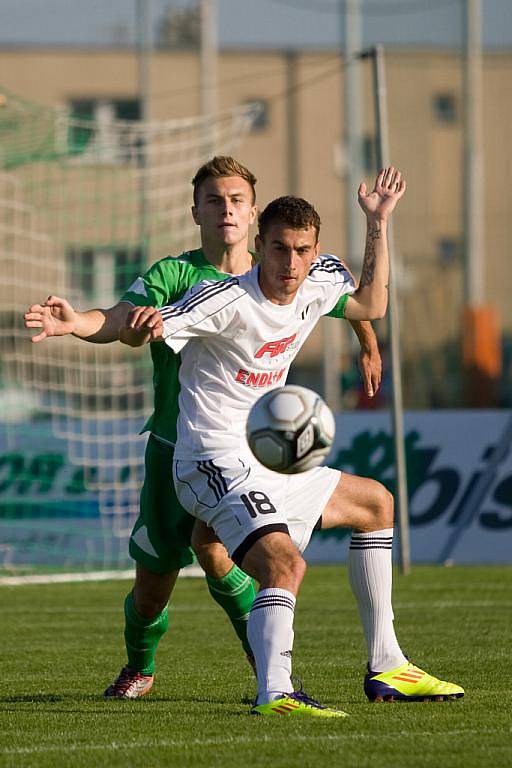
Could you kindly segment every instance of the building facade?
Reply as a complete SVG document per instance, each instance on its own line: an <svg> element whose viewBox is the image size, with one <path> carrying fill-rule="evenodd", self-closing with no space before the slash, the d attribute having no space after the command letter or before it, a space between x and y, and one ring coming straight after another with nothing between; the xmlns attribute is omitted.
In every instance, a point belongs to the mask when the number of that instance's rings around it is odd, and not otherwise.
<svg viewBox="0 0 512 768"><path fill-rule="evenodd" d="M463 138L462 63L458 53L414 49L389 51L386 55L391 160L405 175L409 189L395 216L395 271L399 295L403 348L405 397L409 407L427 407L433 404L455 406L460 386L456 370L460 361L461 321L463 305L464 239L462 229ZM299 194L314 203L322 216L322 250L344 255L347 206L357 206L356 189L346 192L343 141L343 68L338 52L226 51L220 54L218 70L218 103L220 111L249 102L259 103L259 116L235 154L257 174L259 206L284 193ZM132 50L33 49L25 48L0 49L0 89L41 105L65 108L78 118L107 125L114 120L134 121L140 117L137 58ZM511 80L512 53L486 53L483 68L483 120L485 183L482 198L485 228L484 301L496 307L504 337L512 337L512 305L508 297L512 283L512 214L506 188L512 166L507 133L512 117ZM149 121L163 121L194 116L200 112L200 69L197 53L155 50L150 61ZM362 152L365 176L368 181L375 175L375 124L371 64L362 62L363 88L363 121ZM305 371L317 368L322 344L319 330L299 360ZM170 251L161 239L151 254L152 261ZM114 283L106 292L114 297L120 286ZM94 259L83 255L85 247L71 258ZM386 337L385 324L381 324L381 336Z"/></svg>

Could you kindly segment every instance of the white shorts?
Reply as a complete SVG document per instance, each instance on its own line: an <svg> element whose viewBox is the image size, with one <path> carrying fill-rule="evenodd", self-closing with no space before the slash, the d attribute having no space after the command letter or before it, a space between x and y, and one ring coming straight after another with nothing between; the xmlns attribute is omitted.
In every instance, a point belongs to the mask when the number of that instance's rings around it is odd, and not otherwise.
<svg viewBox="0 0 512 768"><path fill-rule="evenodd" d="M288 532L293 542L300 552L305 549L326 505L341 477L341 472L327 467L320 467L301 473L290 475L280 474L267 469L247 456L223 456L213 459L200 461L178 460L173 461L173 472L176 491L180 503L190 514L204 522L213 529L228 551L234 562L240 565L244 556L257 539L266 534L275 531Z"/></svg>

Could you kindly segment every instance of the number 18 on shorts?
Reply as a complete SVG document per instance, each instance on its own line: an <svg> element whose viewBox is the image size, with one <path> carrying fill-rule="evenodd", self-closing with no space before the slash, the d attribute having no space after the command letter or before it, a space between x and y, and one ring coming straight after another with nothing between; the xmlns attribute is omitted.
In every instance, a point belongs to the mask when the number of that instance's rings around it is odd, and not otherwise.
<svg viewBox="0 0 512 768"><path fill-rule="evenodd" d="M339 471L326 467L320 467L295 475L285 475L274 472L254 462L253 456L223 456L201 461L175 460L173 467L175 486L179 501L190 514L206 523L224 544L231 556L246 545L254 543L261 535L274 530L288 531L299 551L303 551L340 477Z"/></svg>

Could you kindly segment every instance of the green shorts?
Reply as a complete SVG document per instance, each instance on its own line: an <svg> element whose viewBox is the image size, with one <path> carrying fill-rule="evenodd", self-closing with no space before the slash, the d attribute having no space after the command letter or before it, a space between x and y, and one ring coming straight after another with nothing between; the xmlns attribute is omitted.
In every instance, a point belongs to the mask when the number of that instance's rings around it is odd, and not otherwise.
<svg viewBox="0 0 512 768"><path fill-rule="evenodd" d="M140 513L132 532L129 543L129 553L134 560L154 573L164 574L193 563L195 559L190 544L195 519L182 508L176 497L172 475L172 465L174 449L150 435L145 452L145 478L141 493L140 504Z"/></svg>

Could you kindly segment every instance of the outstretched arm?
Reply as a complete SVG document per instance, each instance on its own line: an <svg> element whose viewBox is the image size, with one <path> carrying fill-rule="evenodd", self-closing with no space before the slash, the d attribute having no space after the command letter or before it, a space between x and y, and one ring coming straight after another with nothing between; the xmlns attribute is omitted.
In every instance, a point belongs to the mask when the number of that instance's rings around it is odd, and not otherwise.
<svg viewBox="0 0 512 768"><path fill-rule="evenodd" d="M391 166L380 171L372 191L368 194L364 182L360 186L358 192L359 203L367 218L366 246L361 276L358 288L347 300L345 315L349 320L368 320L382 318L387 310L389 270L389 257L387 239L387 231L388 221L397 203L405 192L406 184L398 170Z"/></svg>
<svg viewBox="0 0 512 768"><path fill-rule="evenodd" d="M84 312L76 311L67 300L56 296L49 296L47 300L41 304L33 304L24 315L24 323L26 328L42 329L32 339L33 344L54 336L73 335L83 340L95 343L109 343L119 339L119 332L132 308L128 302L121 302L108 309L92 309Z"/></svg>

